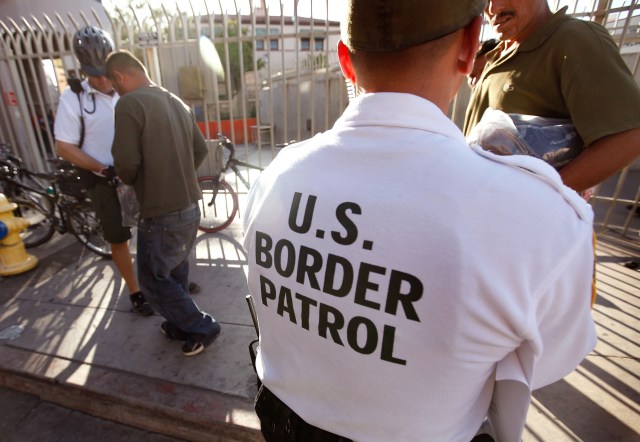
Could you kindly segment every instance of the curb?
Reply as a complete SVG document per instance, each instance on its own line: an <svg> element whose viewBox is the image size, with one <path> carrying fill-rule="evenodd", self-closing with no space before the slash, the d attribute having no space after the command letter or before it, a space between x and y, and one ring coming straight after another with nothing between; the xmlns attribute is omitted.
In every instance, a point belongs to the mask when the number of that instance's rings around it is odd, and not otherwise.
<svg viewBox="0 0 640 442"><path fill-rule="evenodd" d="M101 418L145 430L191 441L224 442L230 441L245 442L263 441L259 421L253 409L253 401L248 399L132 374L42 354L5 345L0 347L0 385L37 396L42 400L80 411Z"/></svg>

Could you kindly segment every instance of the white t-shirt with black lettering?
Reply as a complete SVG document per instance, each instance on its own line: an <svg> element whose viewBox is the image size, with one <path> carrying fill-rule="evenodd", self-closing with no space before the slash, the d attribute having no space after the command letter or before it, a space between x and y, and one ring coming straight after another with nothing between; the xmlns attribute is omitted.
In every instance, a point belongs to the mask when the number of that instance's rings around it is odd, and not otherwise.
<svg viewBox="0 0 640 442"><path fill-rule="evenodd" d="M364 95L353 101L331 130L282 150L251 189L244 220L249 289L255 299L260 327L260 350L256 368L264 384L308 423L348 438L363 441L470 441L488 412L498 362L517 352L529 387L535 389L556 381L572 371L597 342L590 310L593 257L591 208L574 192L562 185L558 174L542 161L527 157L499 157L468 147L459 129L432 103L409 94L380 93Z"/></svg>

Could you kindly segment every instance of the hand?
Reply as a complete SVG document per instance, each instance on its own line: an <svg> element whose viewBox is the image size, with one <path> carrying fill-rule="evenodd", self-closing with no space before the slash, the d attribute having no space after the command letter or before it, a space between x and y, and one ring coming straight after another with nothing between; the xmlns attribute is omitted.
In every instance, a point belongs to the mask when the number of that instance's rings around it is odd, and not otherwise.
<svg viewBox="0 0 640 442"><path fill-rule="evenodd" d="M100 170L99 175L102 176L107 180L110 185L116 186L118 182L118 179L115 172L115 168L112 166L107 166Z"/></svg>

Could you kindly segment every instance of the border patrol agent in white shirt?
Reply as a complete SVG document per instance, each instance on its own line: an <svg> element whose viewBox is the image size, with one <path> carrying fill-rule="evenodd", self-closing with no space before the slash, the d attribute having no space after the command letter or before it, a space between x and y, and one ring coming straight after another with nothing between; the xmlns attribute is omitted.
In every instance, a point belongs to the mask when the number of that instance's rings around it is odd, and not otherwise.
<svg viewBox="0 0 640 442"><path fill-rule="evenodd" d="M487 414L499 380L515 380L526 392L511 406L527 408L530 391L556 381L572 371L597 342L589 307L593 269L592 210L575 192L562 185L559 175L542 161L527 157L499 157L467 145L461 131L446 117L447 106L471 68L478 45L484 1L365 0L349 0L342 24L342 39L337 48L343 72L360 92L331 130L284 149L253 185L244 219L249 288L255 301L261 333L256 369L263 384L255 402L265 440L472 441Z"/></svg>

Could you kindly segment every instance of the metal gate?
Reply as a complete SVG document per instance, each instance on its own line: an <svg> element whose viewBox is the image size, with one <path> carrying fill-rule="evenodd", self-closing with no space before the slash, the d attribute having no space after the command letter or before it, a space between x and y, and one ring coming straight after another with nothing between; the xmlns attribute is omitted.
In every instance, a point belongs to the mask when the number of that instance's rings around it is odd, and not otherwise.
<svg viewBox="0 0 640 442"><path fill-rule="evenodd" d="M192 107L206 139L215 140L220 131L244 148L248 157L254 149L271 151L271 155L257 155L258 162L269 161L277 144L307 138L332 126L347 105L347 92L337 61L335 50L339 36L339 23L325 17L319 18L287 15L282 3L278 11L268 10L265 5L246 11L221 9L221 2L203 2L198 9L190 2L157 8L115 10L107 14L96 10L92 16L80 14L82 20L78 21L71 14L0 20L0 86L4 100L0 120L3 141L11 144L28 166L42 170L47 168L46 159L55 155L52 128L59 96L67 85L66 78L80 75L71 47L71 38L78 28L92 23L111 33L117 48L130 50L146 65L153 81L178 95Z"/></svg>
<svg viewBox="0 0 640 442"><path fill-rule="evenodd" d="M339 39L339 23L325 15L320 17L298 14L305 7L313 11L313 5L323 4L325 11L330 9L329 0L263 0L256 5L250 0L248 11L236 7L239 2L195 1L167 3L158 8L118 9L75 15L62 11L54 16L38 15L0 20L0 88L3 104L0 110L0 141L9 142L29 167L39 170L48 169L46 159L55 155L52 127L60 92L65 89L67 77L79 75L77 62L71 50L71 38L77 29L88 24L95 24L111 33L117 48L130 50L147 66L152 80L180 96L192 107L205 137L213 142L221 131L235 142L243 158L263 166L274 157L277 144L308 138L331 127L348 103L347 90L337 62L336 46ZM556 1L549 2L553 8L569 6L569 13L586 20L598 21L609 29L636 79L640 81L639 1L590 0ZM617 176L615 182L602 185L591 202L606 205L604 218L597 220L599 228L616 230L636 240L640 231L634 210L624 211L625 217L614 215L626 206L636 208L640 197L637 163ZM459 124L469 98L463 89L452 105L451 117Z"/></svg>

